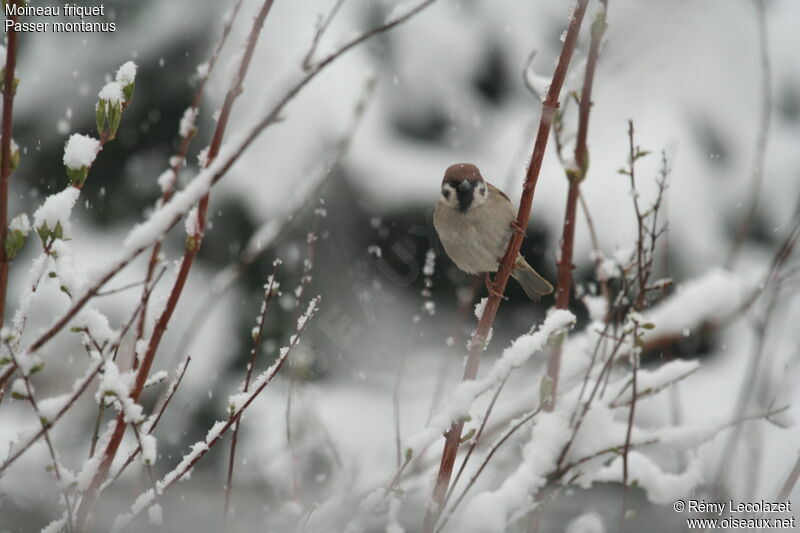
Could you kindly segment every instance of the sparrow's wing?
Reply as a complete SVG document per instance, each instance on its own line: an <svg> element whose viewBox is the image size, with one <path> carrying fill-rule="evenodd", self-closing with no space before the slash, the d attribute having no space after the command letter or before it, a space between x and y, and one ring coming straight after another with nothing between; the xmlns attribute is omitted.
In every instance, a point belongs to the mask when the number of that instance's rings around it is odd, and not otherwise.
<svg viewBox="0 0 800 533"><path fill-rule="evenodd" d="M501 190L490 183L486 182L487 186L488 187L490 191L495 191L508 201L510 202L510 198Z"/></svg>

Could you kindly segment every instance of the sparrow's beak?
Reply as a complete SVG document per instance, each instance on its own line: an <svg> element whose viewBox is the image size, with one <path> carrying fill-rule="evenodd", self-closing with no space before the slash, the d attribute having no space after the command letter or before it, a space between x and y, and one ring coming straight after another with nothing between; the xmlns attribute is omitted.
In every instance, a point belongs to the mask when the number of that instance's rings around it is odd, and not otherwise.
<svg viewBox="0 0 800 533"><path fill-rule="evenodd" d="M466 212L473 202L473 197L474 183L467 180L464 180L458 184L457 191L457 196L459 204L459 210L462 212Z"/></svg>

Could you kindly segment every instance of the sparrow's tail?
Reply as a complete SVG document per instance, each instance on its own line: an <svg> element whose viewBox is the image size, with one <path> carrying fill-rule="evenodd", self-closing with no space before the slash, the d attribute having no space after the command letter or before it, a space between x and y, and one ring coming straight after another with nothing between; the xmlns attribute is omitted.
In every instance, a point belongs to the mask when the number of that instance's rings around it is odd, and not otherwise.
<svg viewBox="0 0 800 533"><path fill-rule="evenodd" d="M516 260L510 275L519 283L529 298L537 302L543 296L553 292L553 286L530 266L520 254Z"/></svg>

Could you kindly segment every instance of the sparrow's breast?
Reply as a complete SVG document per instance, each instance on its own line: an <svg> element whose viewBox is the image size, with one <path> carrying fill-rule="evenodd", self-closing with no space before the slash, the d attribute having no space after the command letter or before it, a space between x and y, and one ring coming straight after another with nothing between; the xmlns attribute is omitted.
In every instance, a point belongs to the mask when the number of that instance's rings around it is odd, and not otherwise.
<svg viewBox="0 0 800 533"><path fill-rule="evenodd" d="M505 252L511 233L510 224L514 217L508 215L508 210L500 209L488 201L463 213L443 205L437 206L434 215L434 225L447 254L460 269L468 273L495 272L498 267L498 260Z"/></svg>

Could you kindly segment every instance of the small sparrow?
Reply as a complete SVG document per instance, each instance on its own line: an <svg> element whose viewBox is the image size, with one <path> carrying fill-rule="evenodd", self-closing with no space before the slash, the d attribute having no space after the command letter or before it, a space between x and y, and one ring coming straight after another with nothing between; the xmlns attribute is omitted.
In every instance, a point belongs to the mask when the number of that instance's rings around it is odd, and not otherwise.
<svg viewBox="0 0 800 533"><path fill-rule="evenodd" d="M489 272L496 272L505 253L513 231L522 231L516 224L516 209L507 196L497 188L484 180L476 166L468 163L461 163L449 166L443 177L440 197L434 212L434 225L447 254L462 271L470 274L485 273L487 287L490 293L499 296L489 276ZM518 254L511 273L531 299L537 300L553 291L552 285L535 271L522 256Z"/></svg>

